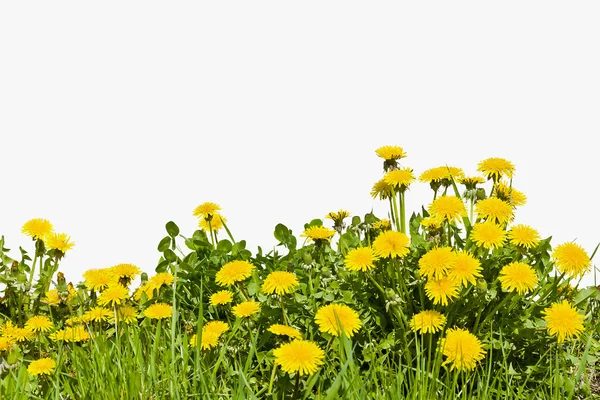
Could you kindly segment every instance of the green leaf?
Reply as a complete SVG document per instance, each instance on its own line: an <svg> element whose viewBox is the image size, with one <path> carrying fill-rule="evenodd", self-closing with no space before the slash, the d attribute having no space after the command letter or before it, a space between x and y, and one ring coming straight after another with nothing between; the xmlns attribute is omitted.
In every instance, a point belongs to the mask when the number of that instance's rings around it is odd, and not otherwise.
<svg viewBox="0 0 600 400"><path fill-rule="evenodd" d="M280 223L276 225L274 233L274 237L281 243L285 243L287 238L290 234L290 232L288 228L284 225Z"/></svg>
<svg viewBox="0 0 600 400"><path fill-rule="evenodd" d="M232 244L229 240L226 239L220 240L217 245L217 250L222 251L225 253L229 253L232 249L233 245Z"/></svg>
<svg viewBox="0 0 600 400"><path fill-rule="evenodd" d="M159 252L165 252L169 247L171 242L171 238L170 236L166 236L159 242L158 249Z"/></svg>
<svg viewBox="0 0 600 400"><path fill-rule="evenodd" d="M163 253L166 260L171 263L171 262L175 262L177 260L177 256L175 254L171 249L168 249L163 252Z"/></svg>
<svg viewBox="0 0 600 400"><path fill-rule="evenodd" d="M179 233L180 231L178 227L173 221L169 221L166 225L166 229L168 233L171 237L176 237Z"/></svg>

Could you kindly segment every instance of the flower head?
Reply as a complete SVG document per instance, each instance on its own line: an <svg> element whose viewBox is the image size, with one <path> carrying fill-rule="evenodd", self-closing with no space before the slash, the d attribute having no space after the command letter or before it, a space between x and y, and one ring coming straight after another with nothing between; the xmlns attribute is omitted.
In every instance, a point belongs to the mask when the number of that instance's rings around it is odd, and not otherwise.
<svg viewBox="0 0 600 400"><path fill-rule="evenodd" d="M583 322L584 316L577 313L577 310L573 307L564 299L561 303L554 303L543 311L544 316L543 318L547 323L546 327L551 335L556 335L560 344L567 338L573 337L577 338L584 329Z"/></svg>
<svg viewBox="0 0 600 400"><path fill-rule="evenodd" d="M455 328L451 328L446 331L446 336L442 343L442 353L447 357L443 364L444 365L452 363L451 370L456 369L462 371L474 369L479 361L483 360L485 356L485 352L481 343L477 337L465 329Z"/></svg>
<svg viewBox="0 0 600 400"><path fill-rule="evenodd" d="M374 184L370 193L373 198L379 198L380 200L384 200L390 198L392 194L392 189L393 189L392 185L387 182L382 178Z"/></svg>
<svg viewBox="0 0 600 400"><path fill-rule="evenodd" d="M538 283L538 276L531 266L522 262L515 261L503 267L500 272L499 279L504 289L511 291L515 291L521 295L528 291L534 290Z"/></svg>
<svg viewBox="0 0 600 400"><path fill-rule="evenodd" d="M469 253L465 251L462 251L455 253L455 259L453 264L448 268L448 278L456 282L465 286L469 283L476 284L476 278L482 277L481 272L482 269L480 261L474 257Z"/></svg>
<svg viewBox="0 0 600 400"><path fill-rule="evenodd" d="M431 310L427 310L419 313L413 316L410 322L410 326L413 331L418 332L422 334L429 333L434 333L441 330L445 324L446 320L445 316L440 313L436 311Z"/></svg>
<svg viewBox="0 0 600 400"><path fill-rule="evenodd" d="M358 313L351 308L343 304L329 304L318 309L315 318L321 332L329 333L334 336L339 336L342 332L342 330L347 337L352 337L356 331L360 328L361 322Z"/></svg>
<svg viewBox="0 0 600 400"><path fill-rule="evenodd" d="M25 235L29 236L33 239L43 239L47 236L51 234L53 230L53 226L48 220L44 219L36 218L28 221L22 226L22 231Z"/></svg>
<svg viewBox="0 0 600 400"><path fill-rule="evenodd" d="M229 327L228 323L221 321L210 321L203 325L203 333L205 333L209 332L217 334L219 338L224 332L228 331L230 327Z"/></svg>
<svg viewBox="0 0 600 400"><path fill-rule="evenodd" d="M112 274L117 277L120 278L132 279L141 273L141 270L136 266L132 264L122 263L124 264L119 264L112 267L111 266Z"/></svg>
<svg viewBox="0 0 600 400"><path fill-rule="evenodd" d="M277 324L273 324L267 329L272 333L278 335L282 335L287 336L291 338L297 339L301 339L303 337L302 336L299 330L293 327L285 325Z"/></svg>
<svg viewBox="0 0 600 400"><path fill-rule="evenodd" d="M459 221L461 217L467 216L466 209L462 200L455 196L440 196L431 203L429 207L429 212L432 217L438 217L450 222Z"/></svg>
<svg viewBox="0 0 600 400"><path fill-rule="evenodd" d="M70 238L67 234L63 233L50 233L45 237L44 242L46 246L50 249L55 249L59 251L64 254L66 251L71 249L74 245Z"/></svg>
<svg viewBox="0 0 600 400"><path fill-rule="evenodd" d="M55 361L49 358L41 358L30 363L27 369L28 373L32 376L43 374L50 375L54 369L56 365Z"/></svg>
<svg viewBox="0 0 600 400"><path fill-rule="evenodd" d="M250 262L243 260L236 260L226 263L217 273L215 279L216 283L222 286L230 286L236 283L244 280L250 276L255 268Z"/></svg>
<svg viewBox="0 0 600 400"><path fill-rule="evenodd" d="M14 339L10 337L8 337L0 336L0 352L7 351L12 349L15 343Z"/></svg>
<svg viewBox="0 0 600 400"><path fill-rule="evenodd" d="M150 306L144 311L144 315L149 318L154 319L161 319L168 318L172 316L172 306L168 304L164 303L155 303Z"/></svg>
<svg viewBox="0 0 600 400"><path fill-rule="evenodd" d="M421 225L429 229L433 229L440 228L444 220L440 216L436 217L428 216L430 217L426 217L421 220Z"/></svg>
<svg viewBox="0 0 600 400"><path fill-rule="evenodd" d="M98 304L102 306L106 306L111 307L115 305L120 305L124 299L125 300L129 297L129 293L128 289L123 286L119 284L111 284L99 295L98 300Z"/></svg>
<svg viewBox="0 0 600 400"><path fill-rule="evenodd" d="M137 310L133 307L129 305L121 305L123 306L117 308L117 315L118 321L123 322L127 324L129 324L133 323L137 321L137 314L138 314Z"/></svg>
<svg viewBox="0 0 600 400"><path fill-rule="evenodd" d="M491 198L484 199L477 202L476 210L479 217L483 218L496 223L503 224L508 222L514 218L514 209L512 205L496 197L489 197Z"/></svg>
<svg viewBox="0 0 600 400"><path fill-rule="evenodd" d="M402 147L398 146L382 146L376 150L376 154L381 158L385 159L387 161L391 161L403 158L407 156Z"/></svg>
<svg viewBox="0 0 600 400"><path fill-rule="evenodd" d="M113 313L108 309L101 307L93 307L83 315L84 320L89 321L99 322L106 321L113 317Z"/></svg>
<svg viewBox="0 0 600 400"><path fill-rule="evenodd" d="M103 290L110 285L118 284L119 277L115 274L113 269L108 268L104 268L102 269L90 269L83 273L83 277L85 280L85 286L90 290L99 291Z"/></svg>
<svg viewBox="0 0 600 400"><path fill-rule="evenodd" d="M476 185L485 183L485 179L479 176L473 176L471 177L460 177L458 181L465 186L467 190L470 190L475 189Z"/></svg>
<svg viewBox="0 0 600 400"><path fill-rule="evenodd" d="M509 161L505 159L501 158L488 158L488 159L481 161L478 165L477 171L481 172L489 179L493 179L497 181L504 176L512 178L515 170L515 166Z"/></svg>
<svg viewBox="0 0 600 400"><path fill-rule="evenodd" d="M299 375L314 374L323 363L324 351L318 345L311 341L301 340L296 340L282 345L273 352L276 364L280 365L285 372L290 373L298 373Z"/></svg>
<svg viewBox="0 0 600 400"><path fill-rule="evenodd" d="M394 169L387 172L383 178L386 183L392 187L402 192L406 190L411 183L414 182L415 178L413 174L413 170L409 168L403 168L399 169Z"/></svg>
<svg viewBox="0 0 600 400"><path fill-rule="evenodd" d="M517 207L526 204L527 198L525 194L515 189L503 182L498 182L495 189L495 196L511 204L512 206Z"/></svg>
<svg viewBox="0 0 600 400"><path fill-rule="evenodd" d="M536 229L526 225L520 224L512 227L507 235L511 244L529 249L537 246L540 241L540 235Z"/></svg>
<svg viewBox="0 0 600 400"><path fill-rule="evenodd" d="M213 215L218 211L222 209L220 207L218 204L210 202L206 202L201 204L194 209L193 215L197 217L206 218L207 218Z"/></svg>
<svg viewBox="0 0 600 400"><path fill-rule="evenodd" d="M380 257L390 257L392 258L403 257L409 254L410 250L410 240L406 234L399 232L389 230L380 233L374 241L373 246L376 255Z"/></svg>
<svg viewBox="0 0 600 400"><path fill-rule="evenodd" d="M568 242L557 246L552 253L552 258L554 259L554 263L559 272L567 274L568 276L575 277L582 276L589 271L589 268L591 264L591 260L583 248L576 243Z"/></svg>
<svg viewBox="0 0 600 400"><path fill-rule="evenodd" d="M335 235L335 231L326 227L320 226L311 226L305 230L305 232L299 236L306 237L310 240L315 240L313 241L321 240L325 240L329 241Z"/></svg>
<svg viewBox="0 0 600 400"><path fill-rule="evenodd" d="M344 262L346 268L351 271L367 271L372 269L375 267L374 263L378 258L374 251L372 247L360 247L355 249L350 250L346 255Z"/></svg>
<svg viewBox="0 0 600 400"><path fill-rule="evenodd" d="M449 300L453 298L458 296L458 290L459 286L457 282L446 277L443 277L438 279L431 279L426 283L425 287L425 291L429 299L433 301L434 304L438 304L447 305Z"/></svg>
<svg viewBox="0 0 600 400"><path fill-rule="evenodd" d="M337 212L331 212L329 213L324 217L333 220L335 225L340 225L342 224L344 219L350 216L349 212L345 210L340 210Z"/></svg>
<svg viewBox="0 0 600 400"><path fill-rule="evenodd" d="M260 303L253 300L249 300L251 301L247 301L237 304L239 305L234 306L232 310L234 315L239 318L249 317L254 314L260 312Z"/></svg>
<svg viewBox="0 0 600 400"><path fill-rule="evenodd" d="M224 305L232 302L233 298L233 293L227 290L222 290L211 295L210 300L210 305L216 306L217 305Z"/></svg>
<svg viewBox="0 0 600 400"><path fill-rule="evenodd" d="M227 223L227 219L219 213L214 213L211 219L203 219L199 220L199 227L206 231L211 231L216 232L223 228L224 224Z"/></svg>
<svg viewBox="0 0 600 400"><path fill-rule="evenodd" d="M162 286L165 285L169 286L173 284L174 278L174 277L171 273L167 272L160 272L153 276L148 280L148 284L150 288L154 289L158 289Z"/></svg>
<svg viewBox="0 0 600 400"><path fill-rule="evenodd" d="M262 286L262 290L264 293L271 294L275 293L281 295L289 293L293 291L299 284L298 280L295 274L290 272L284 271L276 271L269 274L265 279Z"/></svg>
<svg viewBox="0 0 600 400"><path fill-rule="evenodd" d="M482 223L478 223L474 225L470 235L471 239L479 246L489 249L498 248L504 244L506 233L502 227L491 221L487 221Z"/></svg>
<svg viewBox="0 0 600 400"><path fill-rule="evenodd" d="M25 328L33 332L47 332L53 328L53 324L51 320L46 316L34 316L29 318L25 324Z"/></svg>
<svg viewBox="0 0 600 400"><path fill-rule="evenodd" d="M441 247L439 248L434 248L430 250L424 255L423 255L419 261L419 272L422 276L437 278L445 276L449 268L454 264L456 255L452 251L452 247Z"/></svg>
<svg viewBox="0 0 600 400"><path fill-rule="evenodd" d="M218 344L219 336L217 333L209 331L210 332L202 332L202 338L200 348L203 350L207 350L213 348ZM197 342L197 336L195 333L191 338L189 344L192 346L196 346Z"/></svg>
<svg viewBox="0 0 600 400"><path fill-rule="evenodd" d="M391 229L391 224L390 220L386 219L382 219L373 223L372 228L374 229L387 230Z"/></svg>

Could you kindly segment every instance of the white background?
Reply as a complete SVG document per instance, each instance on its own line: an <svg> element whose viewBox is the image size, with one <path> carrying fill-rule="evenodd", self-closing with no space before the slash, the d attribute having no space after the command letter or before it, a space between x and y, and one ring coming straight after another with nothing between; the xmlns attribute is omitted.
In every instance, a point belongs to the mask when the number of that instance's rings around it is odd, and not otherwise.
<svg viewBox="0 0 600 400"><path fill-rule="evenodd" d="M370 199L371 186L381 175L381 162L373 151L383 145L402 145L410 156L403 164L414 168L417 177L425 169L448 163L474 174L478 161L492 156L510 159L518 169L513 185L527 194L529 203L518 211L516 222L532 225L545 237L553 235L553 245L576 239L590 254L600 239L597 188L600 93L600 4L596 1L563 2L543 1L465 2L339 2L317 1L170 2L120 1L1 2L0 7L0 230L16 258L19 245L33 251L32 242L19 232L23 223L34 217L48 218L59 232L67 232L77 244L61 264L68 279L78 281L83 270L128 262L152 272L159 257L156 247L171 219L189 236L197 226L191 211L201 202L219 202L236 239L247 239L250 250L273 248L273 227L281 221L299 235L305 222L342 208L361 216L373 209L384 218L387 203ZM428 185L417 184L408 193L408 208L418 209L432 200Z"/></svg>

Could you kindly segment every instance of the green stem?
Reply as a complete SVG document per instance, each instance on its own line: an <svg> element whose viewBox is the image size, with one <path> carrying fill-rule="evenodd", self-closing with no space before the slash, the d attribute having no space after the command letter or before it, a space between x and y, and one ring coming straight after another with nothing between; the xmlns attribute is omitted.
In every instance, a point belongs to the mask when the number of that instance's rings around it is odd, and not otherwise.
<svg viewBox="0 0 600 400"><path fill-rule="evenodd" d="M250 299L249 295L246 292L241 282L238 282L238 287L247 301L251 300Z"/></svg>
<svg viewBox="0 0 600 400"><path fill-rule="evenodd" d="M289 325L288 322L286 315L284 304L283 297L284 296L280 295L280 300L283 317L285 325L287 326Z"/></svg>
<svg viewBox="0 0 600 400"><path fill-rule="evenodd" d="M294 400L298 397L297 396L299 385L299 380L300 376L298 372L296 372L296 376L295 383L294 391L293 395L292 400Z"/></svg>
<svg viewBox="0 0 600 400"><path fill-rule="evenodd" d="M405 208L405 201L404 192L400 192L399 194L400 200L400 215L401 223L400 221L401 227L401 231L402 233L406 233Z"/></svg>
<svg viewBox="0 0 600 400"><path fill-rule="evenodd" d="M401 233L400 220L398 216L398 207L396 193L394 189L392 189L392 201L394 216L395 221L396 225L396 230Z"/></svg>
<svg viewBox="0 0 600 400"><path fill-rule="evenodd" d="M36 252L31 269L31 271L29 279L29 288L31 288L32 283L35 272L37 259L38 259L37 250Z"/></svg>

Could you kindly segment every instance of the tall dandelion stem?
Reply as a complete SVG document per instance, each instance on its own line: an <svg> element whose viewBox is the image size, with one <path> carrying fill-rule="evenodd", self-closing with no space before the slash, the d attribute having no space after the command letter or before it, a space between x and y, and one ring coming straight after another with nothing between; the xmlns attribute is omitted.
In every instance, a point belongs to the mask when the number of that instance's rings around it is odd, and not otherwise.
<svg viewBox="0 0 600 400"><path fill-rule="evenodd" d="M401 231L402 233L406 233L405 208L405 194L404 190L399 192L400 202L400 215L401 223L400 221L401 227Z"/></svg>
<svg viewBox="0 0 600 400"><path fill-rule="evenodd" d="M292 400L295 400L297 397L299 385L300 375L297 371L296 376L294 390L294 391L293 395Z"/></svg>
<svg viewBox="0 0 600 400"><path fill-rule="evenodd" d="M33 265L32 263L31 271L29 279L29 287L31 288L35 272L37 259L38 259L37 250L36 253L34 256Z"/></svg>
<svg viewBox="0 0 600 400"><path fill-rule="evenodd" d="M286 326L289 326L286 314L284 305L283 296L280 295L280 302L283 316L284 322Z"/></svg>
<svg viewBox="0 0 600 400"><path fill-rule="evenodd" d="M269 382L269 386L267 394L268 395L272 394L272 390L274 381L276 374L277 365L274 361L271 377Z"/></svg>
<svg viewBox="0 0 600 400"><path fill-rule="evenodd" d="M238 286L238 287L245 298L248 302L250 299L250 298L243 286L241 282L237 282Z"/></svg>
<svg viewBox="0 0 600 400"><path fill-rule="evenodd" d="M398 214L398 204L395 190L393 188L392 191L392 196L393 213L396 226L396 230L401 233L400 220Z"/></svg>

